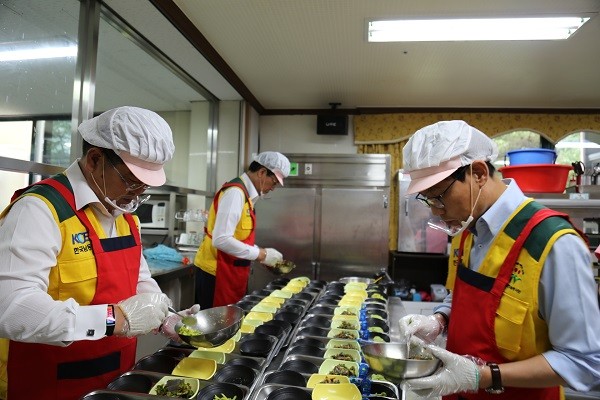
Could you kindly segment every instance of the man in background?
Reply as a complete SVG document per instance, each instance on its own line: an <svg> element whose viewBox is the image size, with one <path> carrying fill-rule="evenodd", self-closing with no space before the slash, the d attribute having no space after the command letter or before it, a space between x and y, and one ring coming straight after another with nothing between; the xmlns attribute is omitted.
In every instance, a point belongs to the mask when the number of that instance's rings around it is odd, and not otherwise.
<svg viewBox="0 0 600 400"><path fill-rule="evenodd" d="M245 173L224 185L216 194L209 211L205 229L205 236L193 263L200 269L196 274L196 301L203 309L236 303L246 294L250 270L251 261L256 260L269 267L273 267L283 259L282 254L273 248L262 248L255 245L256 218L253 204L263 195L274 190L277 185L283 186L284 180L290 173L290 162L282 153L267 151L257 155Z"/></svg>

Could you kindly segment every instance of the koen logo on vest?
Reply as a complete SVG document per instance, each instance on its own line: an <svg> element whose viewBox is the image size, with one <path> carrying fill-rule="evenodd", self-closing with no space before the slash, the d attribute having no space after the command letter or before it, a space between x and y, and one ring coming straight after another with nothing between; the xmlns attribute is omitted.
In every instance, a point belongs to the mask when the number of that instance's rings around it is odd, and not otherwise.
<svg viewBox="0 0 600 400"><path fill-rule="evenodd" d="M89 239L88 232L84 231L85 232L76 233L72 235L72 244L83 244L89 241Z"/></svg>

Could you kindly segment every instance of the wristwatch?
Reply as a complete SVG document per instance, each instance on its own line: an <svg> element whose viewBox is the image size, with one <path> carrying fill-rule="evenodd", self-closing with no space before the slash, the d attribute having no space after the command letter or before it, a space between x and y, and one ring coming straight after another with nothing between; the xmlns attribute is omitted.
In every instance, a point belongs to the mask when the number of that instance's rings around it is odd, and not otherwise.
<svg viewBox="0 0 600 400"><path fill-rule="evenodd" d="M503 393L505 389L502 384L501 375L499 367L496 363L487 362L487 366L491 369L492 385L484 390L490 394L499 394Z"/></svg>
<svg viewBox="0 0 600 400"><path fill-rule="evenodd" d="M109 304L108 306L107 304L106 326L106 330L105 335L109 336L113 335L116 323L116 319L114 310L114 306Z"/></svg>

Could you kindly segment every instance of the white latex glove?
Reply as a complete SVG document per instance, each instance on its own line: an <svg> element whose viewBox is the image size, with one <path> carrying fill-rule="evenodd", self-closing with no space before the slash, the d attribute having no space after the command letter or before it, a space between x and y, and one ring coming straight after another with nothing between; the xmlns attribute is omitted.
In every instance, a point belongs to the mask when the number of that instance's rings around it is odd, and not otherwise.
<svg viewBox="0 0 600 400"><path fill-rule="evenodd" d="M265 248L266 251L266 255L265 259L261 263L270 267L274 267L277 263L283 261L283 257L281 253L278 251L272 248Z"/></svg>
<svg viewBox="0 0 600 400"><path fill-rule="evenodd" d="M403 380L400 385L403 390L409 390L422 397L439 397L461 392L476 392L479 390L480 370L480 366L486 365L484 361L476 357L470 356L461 356L453 353L434 345L426 345L425 347L430 350L432 354L441 360L443 364L433 375L427 377Z"/></svg>
<svg viewBox="0 0 600 400"><path fill-rule="evenodd" d="M163 321L161 325L157 331L171 340L176 342L181 343L182 341L178 335L175 330L175 325L183 318L179 315L174 313L170 313ZM196 314L200 311L200 305L196 304L191 307L179 313L189 316Z"/></svg>
<svg viewBox="0 0 600 400"><path fill-rule="evenodd" d="M445 328L436 315L428 315L410 314L403 317L399 320L399 330L401 337L407 338L408 342L413 335L421 339L427 343L430 343L434 341Z"/></svg>
<svg viewBox="0 0 600 400"><path fill-rule="evenodd" d="M129 337L145 334L159 327L162 322L168 315L168 308L171 304L170 299L163 293L142 293L133 296L118 303L118 304L127 320L129 325L129 331L125 334Z"/></svg>

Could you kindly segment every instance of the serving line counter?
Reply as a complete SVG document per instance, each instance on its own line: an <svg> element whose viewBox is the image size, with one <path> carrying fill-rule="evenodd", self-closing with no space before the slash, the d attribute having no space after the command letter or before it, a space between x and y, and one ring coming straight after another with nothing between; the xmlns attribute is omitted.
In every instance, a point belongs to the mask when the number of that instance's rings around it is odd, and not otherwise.
<svg viewBox="0 0 600 400"><path fill-rule="evenodd" d="M190 346L171 343L140 359L132 370L113 381L107 388L92 392L85 396L84 400L113 399L130 400L161 397L148 394L162 377L181 374L181 364L203 359L202 365L213 362L214 367L186 370L185 374L199 379L199 393L192 398L204 400L213 400L214 396L223 394L231 398L237 393L236 400L280 400L292 398L288 393L274 393L281 389L290 389L300 393L306 398L311 398L312 388L306 387L308 379L303 379L301 386L265 382L267 375L276 370L292 370L293 366L289 368L282 365L283 357L303 332L298 331L309 327L307 319L313 316L311 311L326 311L333 301L337 301L340 296L329 291L333 287L323 281L306 281L301 285L287 285L291 280L280 278L268 284L264 289L255 291L236 304L247 312L238 335L215 349L196 349ZM376 321L387 330L387 301L382 297L369 306L369 310L384 316ZM390 395L372 399L399 399L398 389L390 382L383 382L379 385L374 381L375 388ZM316 356L310 369L319 369L326 360ZM377 336L388 337L384 332L370 333L371 340ZM324 344L335 337L330 335L322 338ZM338 364L344 363L336 359L328 359L329 363ZM336 331L330 323L328 330ZM335 288L339 294L340 285ZM392 302L394 313L396 303Z"/></svg>
<svg viewBox="0 0 600 400"><path fill-rule="evenodd" d="M146 259L152 276L157 282L165 294L167 294L173 303L173 307L178 310L191 307L194 303L194 276L197 268L194 265L189 263L195 255L194 253L181 253L184 258L184 262L178 262L154 259Z"/></svg>
<svg viewBox="0 0 600 400"><path fill-rule="evenodd" d="M149 394L161 379L180 379L185 376L197 380L197 393L190 398L201 400L214 400L215 396L225 396L229 399L244 400L312 400L325 398L314 392L325 387L353 388L354 393L342 394L342 398L366 398L370 400L416 400L420 398L411 392L404 393L394 384L374 375L365 362L361 351L360 340L377 341L399 341L398 320L408 312L401 298L387 296L383 285L372 284L369 289L350 294L344 292L346 283L338 281L330 282L306 280L303 285L297 285L297 281L280 278L271 282L263 289L252 292L236 304L246 312L239 333L222 345L212 349L198 349L184 344L168 343L150 354L139 359L133 369L117 378L106 388L89 393L81 400L128 400L169 398ZM329 379L332 375L338 375L335 379L347 385L318 385ZM569 399L599 398L595 394L569 394ZM186 268L174 268L171 274Z"/></svg>

